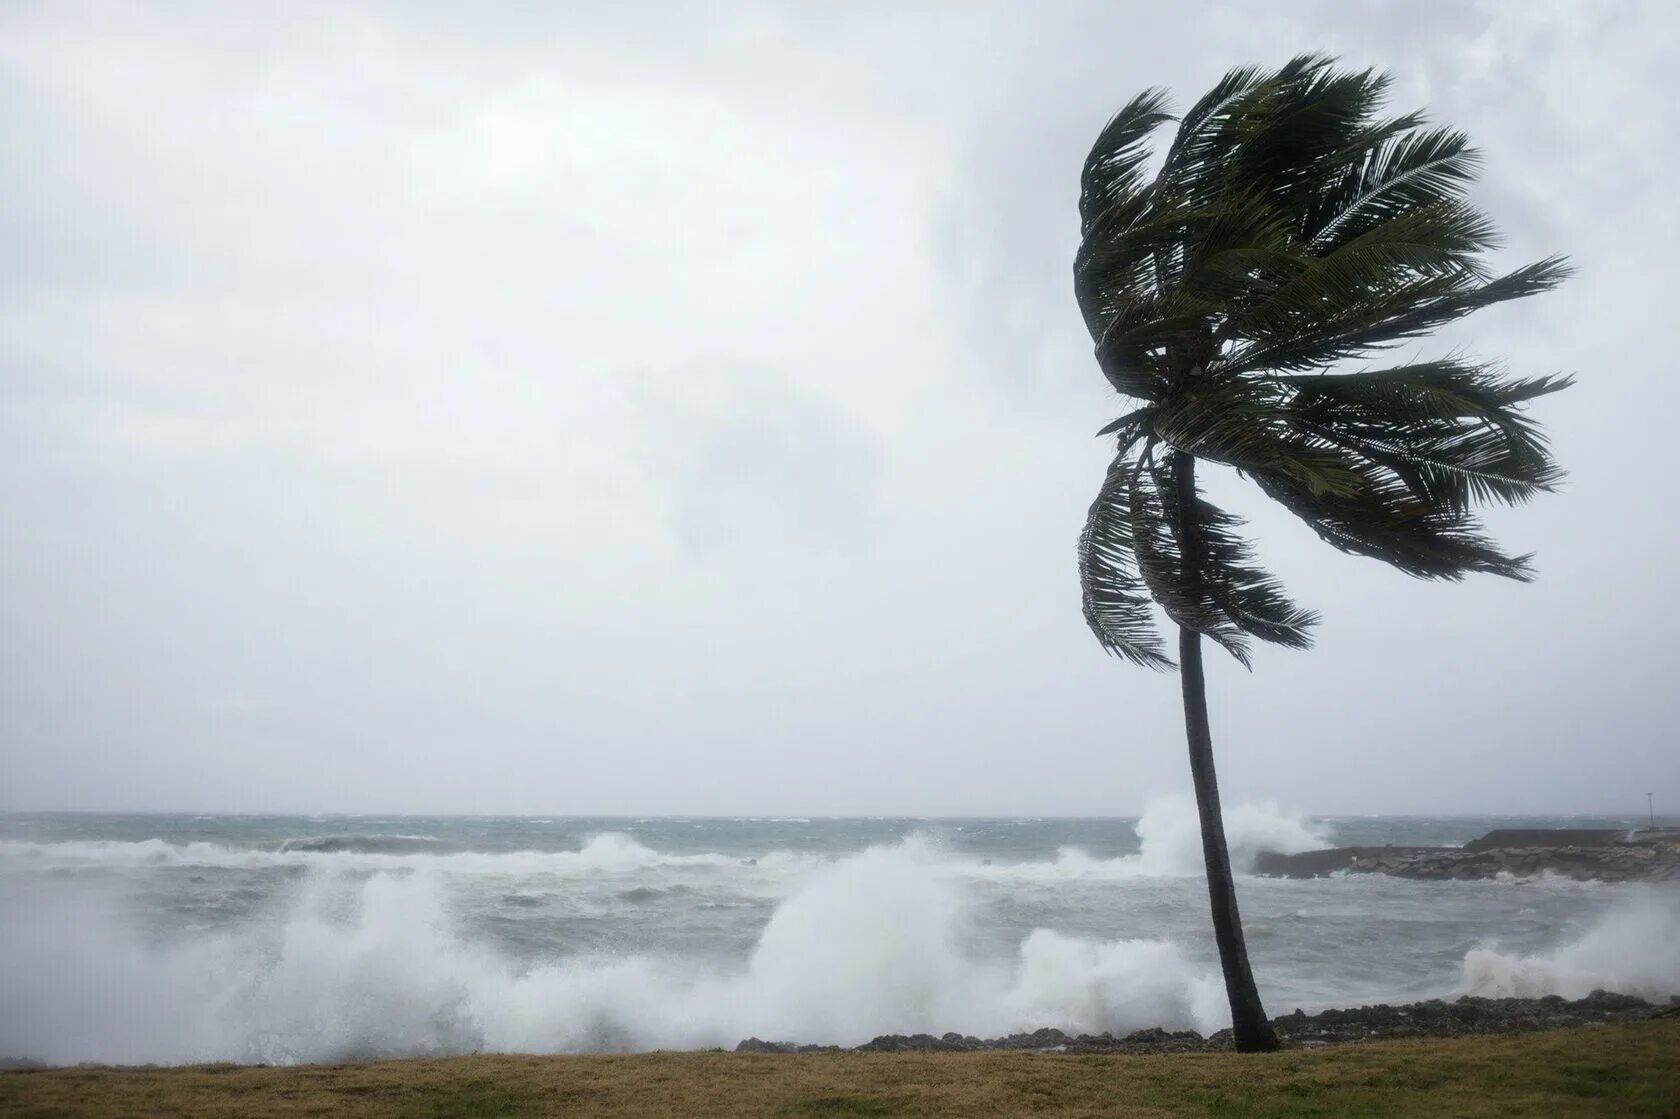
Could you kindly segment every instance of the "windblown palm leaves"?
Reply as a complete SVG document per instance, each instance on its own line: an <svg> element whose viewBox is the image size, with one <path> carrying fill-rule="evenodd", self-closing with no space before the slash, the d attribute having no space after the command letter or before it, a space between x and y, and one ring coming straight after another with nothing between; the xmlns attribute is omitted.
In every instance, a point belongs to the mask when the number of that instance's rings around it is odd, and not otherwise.
<svg viewBox="0 0 1680 1119"><path fill-rule="evenodd" d="M1471 509L1480 502L1523 502L1562 477L1523 405L1569 385L1569 377L1516 378L1458 357L1381 367L1383 352L1485 306L1548 290L1568 273L1555 257L1495 277L1483 263L1498 233L1463 197L1479 162L1463 133L1426 127L1420 115L1381 118L1386 76L1336 71L1328 58L1308 56L1275 71L1234 70L1184 116L1154 176L1146 175L1150 138L1169 118L1159 91L1138 96L1104 128L1084 166L1080 204L1083 238L1075 263L1076 292L1103 372L1115 388L1141 405L1102 430L1118 447L1079 542L1085 618L1105 649L1142 665L1171 668L1152 619L1151 599L1179 626L1210 637L1246 663L1249 638L1304 648L1316 615L1295 605L1254 560L1233 516L1211 505L1194 487L1195 459L1233 467L1344 552L1375 557L1419 577L1457 579L1472 571L1528 579L1527 557L1507 555L1485 536Z"/></svg>

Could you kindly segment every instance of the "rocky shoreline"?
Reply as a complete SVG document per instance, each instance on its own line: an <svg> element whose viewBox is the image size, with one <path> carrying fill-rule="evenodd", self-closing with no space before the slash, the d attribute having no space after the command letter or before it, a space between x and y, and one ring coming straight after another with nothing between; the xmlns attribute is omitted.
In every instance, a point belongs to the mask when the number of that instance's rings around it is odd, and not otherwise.
<svg viewBox="0 0 1680 1119"><path fill-rule="evenodd" d="M1680 1015L1680 995L1669 1006L1659 1006L1637 997L1598 990L1574 1002L1558 996L1494 999L1466 996L1450 1002L1438 999L1398 1006L1384 1004L1308 1015L1300 1010L1271 1020L1285 1046L1303 1048L1401 1038L1445 1038L1474 1035L1511 1034ZM1164 1053L1229 1051L1232 1047L1230 1029L1204 1036L1194 1031L1171 1032L1156 1027L1116 1037L1112 1033L1071 1035L1054 1028L988 1039L956 1034L883 1035L851 1048L744 1039L734 1051L758 1053L857 1052L965 1052L995 1050L1022 1050L1076 1053Z"/></svg>
<svg viewBox="0 0 1680 1119"><path fill-rule="evenodd" d="M1484 880L1503 876L1526 877L1553 875L1582 881L1625 882L1629 881L1680 882L1680 833L1668 830L1637 833L1578 831L1496 831L1461 847L1342 847L1288 854L1261 852L1251 868L1261 876L1295 878L1323 877L1340 873L1353 874L1374 873L1419 880Z"/></svg>

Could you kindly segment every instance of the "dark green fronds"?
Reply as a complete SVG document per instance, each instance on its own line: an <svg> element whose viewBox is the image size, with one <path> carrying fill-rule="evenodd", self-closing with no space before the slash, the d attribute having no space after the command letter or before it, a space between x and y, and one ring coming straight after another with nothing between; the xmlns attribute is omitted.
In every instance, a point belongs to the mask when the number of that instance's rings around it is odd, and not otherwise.
<svg viewBox="0 0 1680 1119"><path fill-rule="evenodd" d="M1278 473L1261 471L1253 475L1263 490L1307 523L1323 540L1342 551L1381 560L1415 577L1459 580L1469 573L1488 573L1527 582L1532 578L1529 555L1511 556L1504 553L1482 534L1481 525L1474 518L1414 500L1403 483L1375 481L1365 493L1351 499L1310 494L1292 479Z"/></svg>
<svg viewBox="0 0 1680 1119"><path fill-rule="evenodd" d="M1185 200L1200 195L1215 196L1224 170L1224 161L1232 149L1246 117L1253 114L1258 94L1268 77L1260 67L1246 67L1231 71L1193 106L1183 117L1174 140L1167 152L1156 182L1165 191Z"/></svg>
<svg viewBox="0 0 1680 1119"><path fill-rule="evenodd" d="M1311 645L1309 630L1318 616L1293 604L1275 579L1254 565L1251 547L1236 532L1242 522L1203 499L1184 475L1191 459L1175 452L1163 462L1149 461L1131 477L1130 509L1140 571L1150 593L1174 622L1212 638L1245 665L1249 664L1248 636L1300 649Z"/></svg>
<svg viewBox="0 0 1680 1119"><path fill-rule="evenodd" d="M1551 457L1542 432L1519 407L1528 401L1566 388L1573 380L1565 376L1509 380L1490 368L1446 360L1353 375L1284 378L1283 384L1295 393L1289 404L1290 416L1304 429L1391 472L1408 486L1413 499L1462 514L1475 504L1489 502L1520 503L1557 486L1564 474Z"/></svg>
<svg viewBox="0 0 1680 1119"><path fill-rule="evenodd" d="M1107 424L1096 433L1096 438L1115 434L1121 446L1129 446L1136 442L1137 437L1145 428L1151 414L1154 410L1153 406L1143 406Z"/></svg>
<svg viewBox="0 0 1680 1119"><path fill-rule="evenodd" d="M1327 194L1328 212L1318 213L1324 219L1311 230L1313 245L1323 248L1346 243L1395 218L1456 200L1474 177L1481 161L1465 134L1450 129L1401 131L1366 149L1359 165Z"/></svg>
<svg viewBox="0 0 1680 1119"><path fill-rule="evenodd" d="M1075 260L1075 289L1102 371L1116 391L1146 403L1102 431L1127 448L1144 439L1145 449L1126 474L1123 502L1113 469L1099 501L1105 521L1126 522L1123 552L1137 561L1124 592L1125 620L1092 627L1131 644L1143 594L1151 595L1177 624L1207 635L1244 657L1248 637L1299 647L1310 622L1252 562L1228 515L1166 483L1194 458L1221 463L1252 479L1338 549L1383 560L1416 576L1456 579L1474 571L1528 579L1527 557L1507 555L1488 539L1470 511L1486 502L1520 503L1555 487L1563 477L1525 406L1570 384L1568 377L1517 378L1455 358L1350 374L1334 367L1371 358L1479 309L1552 289L1570 273L1556 256L1498 275L1487 263L1499 232L1466 197L1480 158L1461 131L1426 126L1422 113L1381 116L1390 79L1373 71L1339 71L1326 56L1305 55L1275 70L1234 69L1184 114L1153 178L1146 175L1148 137L1167 119L1163 94L1153 90L1132 101L1105 128L1086 163L1081 186L1082 242ZM1093 546L1082 537L1082 579Z"/></svg>
<svg viewBox="0 0 1680 1119"><path fill-rule="evenodd" d="M1085 620L1104 649L1142 666L1161 669L1174 667L1166 655L1153 619L1150 598L1138 572L1129 501L1131 480L1141 466L1128 443L1112 462L1104 482L1090 510L1078 543L1078 562Z"/></svg>
<svg viewBox="0 0 1680 1119"><path fill-rule="evenodd" d="M1503 376L1496 367L1451 358L1341 375L1322 374L1281 377L1275 380L1294 389L1303 400L1336 402L1442 419L1487 419L1499 422L1528 422L1515 408L1534 399L1572 386L1573 376L1546 376L1514 379Z"/></svg>
<svg viewBox="0 0 1680 1119"><path fill-rule="evenodd" d="M1133 195L1142 182L1142 168L1149 155L1145 142L1154 129L1171 119L1164 90L1148 90L1138 96L1111 119L1100 134L1087 159L1082 172L1080 210L1084 231L1088 232L1110 206Z"/></svg>
<svg viewBox="0 0 1680 1119"><path fill-rule="evenodd" d="M1203 377L1202 383L1183 392L1150 412L1150 431L1164 443L1182 453L1245 471L1272 470L1289 476L1314 493L1348 493L1360 485L1360 465L1326 437L1297 422L1283 406L1287 392L1277 386Z"/></svg>
<svg viewBox="0 0 1680 1119"><path fill-rule="evenodd" d="M1383 268L1383 261L1340 262L1346 271L1362 268L1387 277L1387 287L1372 283L1337 286L1321 275L1316 283L1299 283L1227 322L1224 337L1235 343L1219 360L1220 370L1241 373L1321 368L1342 360L1361 358L1405 340L1415 338L1481 308L1547 291L1559 284L1572 271L1561 259L1551 258L1518 269L1502 277L1484 281L1472 265L1454 265L1450 257L1437 269L1398 264ZM1324 257L1308 267L1320 272L1327 267ZM1391 251L1377 245L1378 255Z"/></svg>

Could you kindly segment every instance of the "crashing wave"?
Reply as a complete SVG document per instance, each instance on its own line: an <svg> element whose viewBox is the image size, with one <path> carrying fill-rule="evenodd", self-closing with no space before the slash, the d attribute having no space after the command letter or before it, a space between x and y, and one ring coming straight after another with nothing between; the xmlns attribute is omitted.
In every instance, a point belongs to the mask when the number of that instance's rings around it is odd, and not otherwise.
<svg viewBox="0 0 1680 1119"><path fill-rule="evenodd" d="M660 868L689 869L714 868L818 869L833 857L779 849L749 857L710 852L680 854L655 851L622 832L605 832L589 838L580 850L494 852L454 849L434 836L380 833L327 835L289 839L268 850L205 842L171 843L162 840L37 842L0 841L0 860L43 866L140 866L155 865L247 868L268 865L317 866L328 869L430 869L463 873L590 875ZM1153 798L1134 827L1141 845L1138 853L1100 859L1072 846L1061 849L1054 859L996 863L941 852L936 843L919 834L906 839L960 873L984 878L1050 882L1064 879L1196 876L1202 873L1200 834L1193 802L1187 797ZM1245 872L1259 851L1296 852L1326 846L1329 838L1303 822L1270 806L1239 805L1226 814L1226 834L1236 870Z"/></svg>
<svg viewBox="0 0 1680 1119"><path fill-rule="evenodd" d="M1680 899L1652 892L1613 907L1580 936L1548 952L1529 954L1503 952L1484 946L1468 951L1463 962L1463 986L1467 993L1489 997L1535 997L1555 994L1574 1000L1599 988L1661 1001L1680 992Z"/></svg>
<svg viewBox="0 0 1680 1119"><path fill-rule="evenodd" d="M406 854L438 852L446 846L434 836L418 835L384 834L374 833L308 837L287 839L278 846L280 854L303 853L337 853L341 852L375 854Z"/></svg>
<svg viewBox="0 0 1680 1119"><path fill-rule="evenodd" d="M464 1052L620 1050L728 1045L752 1033L848 1044L896 1030L956 1030L989 1035L1050 1025L1092 1032L1160 1025L1211 1029L1223 1024L1217 978L1165 941L1144 939L1101 941L1038 930L1021 941L1013 961L980 958L971 951L972 915L963 880L923 842L867 850L823 868L777 907L742 968L724 971L661 955L576 956L525 967L461 932L437 874L313 875L279 919L182 939L161 947L95 913L42 908L14 923L0 968L0 1051L53 1061L180 1062L226 1059L280 1063Z"/></svg>

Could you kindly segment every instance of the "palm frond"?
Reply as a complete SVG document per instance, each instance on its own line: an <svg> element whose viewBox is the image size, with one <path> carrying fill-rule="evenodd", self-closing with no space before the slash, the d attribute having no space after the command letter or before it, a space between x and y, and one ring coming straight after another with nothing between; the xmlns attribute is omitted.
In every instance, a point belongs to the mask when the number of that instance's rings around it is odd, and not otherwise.
<svg viewBox="0 0 1680 1119"><path fill-rule="evenodd" d="M1173 363L1178 354L1195 348L1204 341L1207 317L1217 305L1187 294L1177 293L1161 298L1150 297L1132 301L1116 310L1097 339L1096 358L1109 382L1122 394L1147 401L1160 400L1171 387Z"/></svg>
<svg viewBox="0 0 1680 1119"><path fill-rule="evenodd" d="M1425 417L1523 420L1514 409L1540 397L1563 390L1574 383L1573 376L1550 375L1531 378L1510 378L1495 365L1448 358L1355 373L1282 376L1274 379L1296 391L1299 403L1355 406L1402 414L1416 413Z"/></svg>
<svg viewBox="0 0 1680 1119"><path fill-rule="evenodd" d="M1138 572L1129 496L1131 479L1140 466L1129 442L1112 461L1099 493L1092 504L1078 542L1078 561L1084 618L1104 650L1144 667L1163 669L1174 667L1167 657L1154 621L1150 597Z"/></svg>
<svg viewBox="0 0 1680 1119"><path fill-rule="evenodd" d="M1508 379L1489 366L1475 366L1451 359L1353 375L1282 378L1280 383L1295 394L1288 407L1298 425L1328 441L1382 465L1406 482L1417 498L1462 511L1479 502L1519 503L1555 488L1564 475L1551 457L1542 432L1520 409L1530 400L1561 390L1573 382L1567 377Z"/></svg>
<svg viewBox="0 0 1680 1119"><path fill-rule="evenodd" d="M1237 372L1314 369L1342 360L1366 357L1371 353L1420 336L1478 309L1551 290L1573 271L1561 258L1553 257L1485 282L1466 271L1437 275L1409 273L1388 291L1368 291L1364 300L1351 300L1324 313L1312 314L1310 297L1291 318L1293 330L1259 332L1253 340L1236 346L1221 361L1221 369Z"/></svg>
<svg viewBox="0 0 1680 1119"><path fill-rule="evenodd" d="M1416 337L1480 309L1550 291L1574 273L1573 269L1563 257L1553 256L1516 269L1504 275L1479 284L1467 283L1434 299L1420 302L1407 312L1388 319L1361 336L1361 348L1380 346L1403 339Z"/></svg>
<svg viewBox="0 0 1680 1119"><path fill-rule="evenodd" d="M1331 214L1309 235L1316 248L1333 247L1405 213L1456 200L1476 174L1481 160L1465 134L1448 128L1425 131L1406 131L1393 135L1368 152L1356 175L1342 185Z"/></svg>
<svg viewBox="0 0 1680 1119"><path fill-rule="evenodd" d="M1311 210L1322 192L1323 181L1345 161L1348 149L1367 132L1391 79L1374 71L1350 72L1334 70L1330 58L1311 58L1295 74L1286 66L1258 102L1258 110L1244 117L1241 141L1229 155L1234 180L1274 197L1282 208L1295 215Z"/></svg>
<svg viewBox="0 0 1680 1119"><path fill-rule="evenodd" d="M1151 88L1138 95L1115 115L1102 130L1087 157L1081 175L1080 212L1083 232L1088 233L1110 207L1132 196L1143 182L1142 169L1149 155L1145 142L1154 129L1171 119L1165 91Z"/></svg>
<svg viewBox="0 0 1680 1119"><path fill-rule="evenodd" d="M1327 433L1328 439L1385 468L1405 482L1415 498L1455 511L1466 511L1476 503L1499 502L1516 505L1555 488L1563 473L1543 450L1535 449L1502 428L1478 425L1461 425L1437 434L1387 432L1377 426L1361 432L1344 431Z"/></svg>
<svg viewBox="0 0 1680 1119"><path fill-rule="evenodd" d="M1269 77L1262 68L1250 66L1231 70L1183 116L1174 139L1167 152L1157 180L1166 189L1184 197L1193 196L1199 179L1217 171L1239 117L1252 109L1254 95Z"/></svg>
<svg viewBox="0 0 1680 1119"><path fill-rule="evenodd" d="M1329 544L1346 553L1379 559L1415 577L1456 581L1472 573L1492 574L1521 581L1532 580L1531 557L1506 555L1484 535L1481 525L1471 516L1417 499L1402 480L1377 477L1363 493L1349 497L1311 493L1290 477L1277 472L1257 471L1250 473L1264 491L1297 516Z"/></svg>
<svg viewBox="0 0 1680 1119"><path fill-rule="evenodd" d="M1237 380L1205 377L1203 382L1153 409L1149 418L1151 432L1165 444L1182 453L1245 471L1271 470L1293 477L1310 491L1348 493L1360 486L1359 468L1329 440L1295 423L1277 387Z"/></svg>
<svg viewBox="0 0 1680 1119"><path fill-rule="evenodd" d="M1274 578L1255 565L1251 546L1236 533L1242 522L1206 500L1180 476L1191 460L1176 452L1161 463L1150 462L1132 476L1131 506L1140 572L1152 595L1174 622L1213 639L1246 666L1250 664L1248 636L1296 649L1311 645L1310 627L1317 622L1317 614L1294 605Z"/></svg>
<svg viewBox="0 0 1680 1119"><path fill-rule="evenodd" d="M1134 410L1112 421L1096 432L1098 438L1114 434L1122 447L1130 446L1144 429L1150 416L1154 411L1154 406L1145 406Z"/></svg>
<svg viewBox="0 0 1680 1119"><path fill-rule="evenodd" d="M1446 292L1484 280L1477 254L1490 247L1497 236L1490 222L1475 209L1455 203L1443 203L1402 214L1334 247L1320 256L1296 257L1301 262L1286 281L1269 290L1260 290L1229 320L1225 333L1234 335L1291 337L1310 334L1339 318L1368 322L1372 311L1384 307L1406 310L1405 304L1388 297L1402 293L1413 299L1434 290ZM1428 287L1408 290L1401 286L1411 280L1434 281Z"/></svg>

